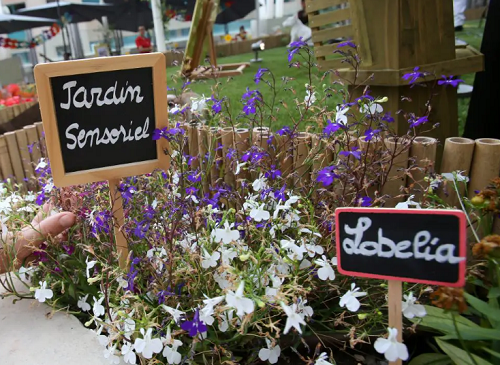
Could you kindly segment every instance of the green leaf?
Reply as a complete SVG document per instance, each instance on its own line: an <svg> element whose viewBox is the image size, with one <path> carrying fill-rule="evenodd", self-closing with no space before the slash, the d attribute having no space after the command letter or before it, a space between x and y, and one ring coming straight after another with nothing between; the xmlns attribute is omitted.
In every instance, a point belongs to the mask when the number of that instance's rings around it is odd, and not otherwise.
<svg viewBox="0 0 500 365"><path fill-rule="evenodd" d="M500 287L494 287L490 289L488 296L489 299L495 299L499 297L500 297Z"/></svg>
<svg viewBox="0 0 500 365"><path fill-rule="evenodd" d="M425 306L427 312L426 316L420 319L414 319L413 322L417 323L421 326L429 328L445 334L444 339L458 339L459 337L456 331L453 321L453 316L455 316L456 326L462 339L471 341L476 340L496 340L500 338L500 330L496 329L483 328L464 317L452 312L446 312L440 308L429 306Z"/></svg>
<svg viewBox="0 0 500 365"><path fill-rule="evenodd" d="M427 314L424 318L415 318L411 320L413 322L425 327L436 330L442 333L448 334L449 333L455 333L455 330L453 322L453 312L445 312L443 309L431 306L425 306ZM473 328L475 327L480 328L477 324L461 316L455 314L456 321L459 328Z"/></svg>
<svg viewBox="0 0 500 365"><path fill-rule="evenodd" d="M449 365L453 364L449 356L443 354L433 353L429 353L427 354L422 354L412 359L409 365Z"/></svg>
<svg viewBox="0 0 500 365"><path fill-rule="evenodd" d="M479 299L474 296L464 292L464 296L472 307L488 318L493 327L497 327L498 323L500 319L500 310L494 307L488 303L483 301Z"/></svg>
<svg viewBox="0 0 500 365"><path fill-rule="evenodd" d="M462 340L471 341L492 340L496 340L500 339L500 330L496 329L485 328L477 327L472 328L468 327L464 327L463 325L457 324L458 331L460 336ZM446 340L455 339L459 339L458 333L457 335L455 328L450 331L442 338Z"/></svg>
<svg viewBox="0 0 500 365"><path fill-rule="evenodd" d="M484 359L473 354L470 355L465 351L439 338L436 338L436 341L439 346L452 360L456 365L493 365ZM475 362L475 363L471 360L471 355Z"/></svg>
<svg viewBox="0 0 500 365"><path fill-rule="evenodd" d="M497 352L490 349L486 347L483 347L482 350L485 350L483 351L487 352L493 356L500 359L500 353Z"/></svg>

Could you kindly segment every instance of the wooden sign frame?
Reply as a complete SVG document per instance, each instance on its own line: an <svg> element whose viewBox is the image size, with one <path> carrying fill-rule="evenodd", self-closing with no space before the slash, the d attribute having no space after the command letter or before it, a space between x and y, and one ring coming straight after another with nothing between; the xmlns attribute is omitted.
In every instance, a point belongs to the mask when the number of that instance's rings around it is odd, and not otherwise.
<svg viewBox="0 0 500 365"><path fill-rule="evenodd" d="M465 258L467 254L467 244L466 239L467 235L466 228L466 219L463 211L453 210L425 209L407 209L385 208L337 208L335 212L336 222L340 222L339 214L348 212L374 214L396 214L401 215L405 214L412 215L432 215L437 216L444 215L457 217L459 221L459 229L458 256ZM421 280L413 278L399 277L384 275L372 274L360 272L349 271L342 268L342 258L339 252L341 252L340 231L337 227L336 232L336 244L338 263L338 271L344 275L375 279L400 281L409 282L432 285L440 285L452 287L461 287L465 285L466 260L465 259L458 263L458 281L454 283L428 280Z"/></svg>
<svg viewBox="0 0 500 365"><path fill-rule="evenodd" d="M50 80L55 77L134 69L139 68L152 68L155 121L155 126L160 129L168 126L168 113L166 105L167 98L166 79L166 59L162 53L152 53L147 54L96 58L92 59L43 64L37 65L34 70L35 77L38 90L40 107L48 152L52 169L54 184L59 187L102 181L115 181L125 177L150 173L156 169L168 169L170 161L168 156L164 152L168 147L167 141L163 139L157 140L157 159L147 161L66 173L62 153L57 125L57 121L51 84Z"/></svg>

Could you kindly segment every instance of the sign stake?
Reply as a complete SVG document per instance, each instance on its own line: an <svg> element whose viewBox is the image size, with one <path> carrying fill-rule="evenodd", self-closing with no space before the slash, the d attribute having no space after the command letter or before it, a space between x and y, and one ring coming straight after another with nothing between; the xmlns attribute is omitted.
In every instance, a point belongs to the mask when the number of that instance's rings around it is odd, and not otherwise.
<svg viewBox="0 0 500 365"><path fill-rule="evenodd" d="M123 199L118 187L120 183L120 179L113 179L108 181L109 185L111 205L113 220L115 242L117 251L119 255L119 263L121 268L124 269L127 267L127 261L129 252L128 249L128 244L125 236L123 232L120 228L124 225L125 218L124 217L123 203Z"/></svg>
<svg viewBox="0 0 500 365"><path fill-rule="evenodd" d="M397 338L398 342L402 342L402 331L403 327L402 324L403 320L402 315L402 281L390 280L388 282L388 297L389 319L389 327L396 328L398 332ZM401 359L399 359L394 362L390 362L391 365L402 365Z"/></svg>

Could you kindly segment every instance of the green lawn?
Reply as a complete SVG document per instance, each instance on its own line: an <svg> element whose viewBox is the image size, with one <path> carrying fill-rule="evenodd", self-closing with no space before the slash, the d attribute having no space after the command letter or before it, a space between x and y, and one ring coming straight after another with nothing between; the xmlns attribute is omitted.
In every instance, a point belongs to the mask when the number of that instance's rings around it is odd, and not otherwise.
<svg viewBox="0 0 500 365"><path fill-rule="evenodd" d="M221 96L226 96L231 102L230 111L234 118L241 113L242 109L241 97L247 87L254 90L257 86L265 99L270 103L274 92L266 85L262 83L255 85L254 76L260 67L270 69L273 73L276 80L277 99L276 104L283 103L278 112L273 114L275 119L272 123L273 128L278 128L284 125L289 125L300 118L298 110L294 107L296 99L303 101L305 96L305 84L309 82L309 76L306 68L289 68L287 58L287 49L283 47L268 50L260 54L263 59L263 63L253 64L245 70L244 74L230 79L219 79L219 85L213 80L198 81L190 85L191 89L195 92L210 96L216 88ZM481 44L483 29L478 28L478 21L467 22L463 32L457 33L458 37L467 42L478 50ZM180 87L183 81L177 76L180 67L171 67L167 69L169 87ZM459 106L460 133L462 133L468 110L469 99L460 99ZM219 64L230 63L247 62L254 57L252 53L218 59ZM320 83L319 74L316 69L313 76L313 85L319 86L330 81L329 77ZM339 95L334 95L327 103L333 107L342 100ZM473 84L474 74L460 76L468 84ZM244 119L238 122L245 125Z"/></svg>

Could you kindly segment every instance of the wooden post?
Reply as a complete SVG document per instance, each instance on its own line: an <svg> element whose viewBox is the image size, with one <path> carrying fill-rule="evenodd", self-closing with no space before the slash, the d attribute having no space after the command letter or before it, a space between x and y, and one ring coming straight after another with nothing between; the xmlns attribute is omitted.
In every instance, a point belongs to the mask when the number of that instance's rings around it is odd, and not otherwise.
<svg viewBox="0 0 500 365"><path fill-rule="evenodd" d="M403 320L402 315L402 281L390 280L388 282L388 297L389 319L389 327L398 329L398 333L397 338L398 342L402 342L402 327ZM400 365L403 363L399 358L397 361L389 363L392 365Z"/></svg>
<svg viewBox="0 0 500 365"><path fill-rule="evenodd" d="M22 162L18 144L16 137L16 132L9 132L4 135L7 145L7 146L11 160L12 165L17 183L26 188L26 184L24 180L25 176Z"/></svg>
<svg viewBox="0 0 500 365"><path fill-rule="evenodd" d="M114 232L115 240L115 244L119 257L119 264L122 269L126 269L128 257L129 253L127 240L123 232L122 228L124 224L124 220L123 199L121 194L118 189L120 183L120 179L108 180L109 185L111 206L112 211Z"/></svg>

